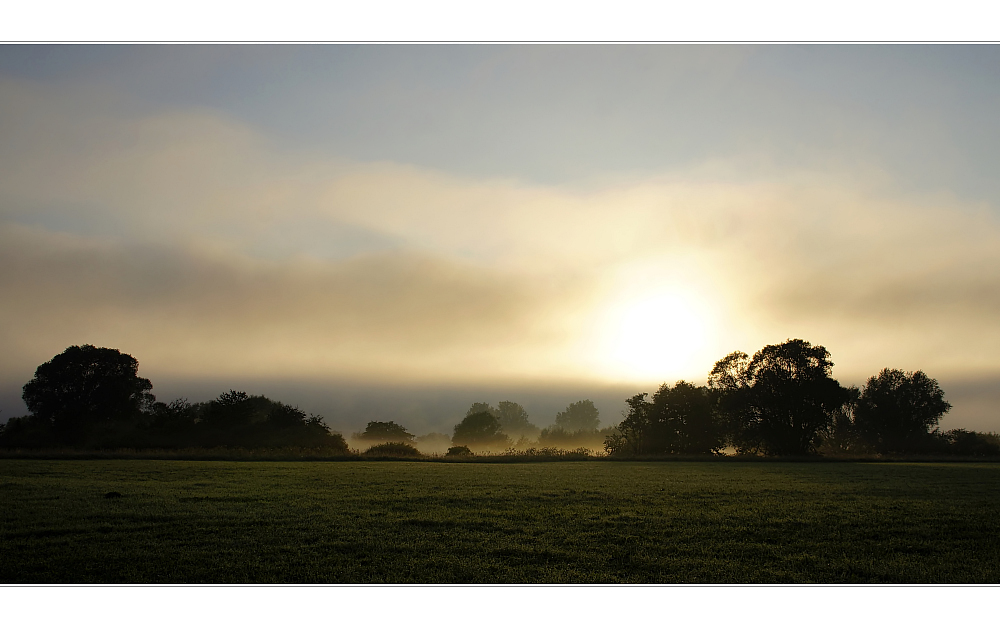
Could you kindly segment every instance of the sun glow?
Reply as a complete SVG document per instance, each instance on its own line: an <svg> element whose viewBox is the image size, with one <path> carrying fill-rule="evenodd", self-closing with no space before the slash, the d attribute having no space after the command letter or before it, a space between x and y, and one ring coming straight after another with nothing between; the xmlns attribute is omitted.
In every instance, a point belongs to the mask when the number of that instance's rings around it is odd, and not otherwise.
<svg viewBox="0 0 1000 628"><path fill-rule="evenodd" d="M656 379L691 378L702 371L710 325L708 309L696 298L679 292L662 292L643 295L609 310L604 320L603 354L606 360L601 369L616 377L643 379Z"/></svg>

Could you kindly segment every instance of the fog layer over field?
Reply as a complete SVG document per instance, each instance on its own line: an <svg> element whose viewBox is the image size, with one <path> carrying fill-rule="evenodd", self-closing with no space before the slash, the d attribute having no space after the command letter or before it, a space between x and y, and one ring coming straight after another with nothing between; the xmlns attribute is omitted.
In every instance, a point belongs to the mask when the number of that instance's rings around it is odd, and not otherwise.
<svg viewBox="0 0 1000 628"><path fill-rule="evenodd" d="M352 434L363 430L369 421L393 421L402 425L417 437L435 432L450 435L473 403L512 400L524 406L532 423L541 428L551 427L557 413L578 399L591 399L600 412L600 428L619 423L626 408L625 399L639 392L654 392L661 382L651 382L646 386L614 386L584 385L573 387L534 387L530 385L499 387L394 386L389 384L348 382L268 381L234 377L226 380L186 380L154 379L154 392L162 402L185 396L192 402L213 400L222 392L234 388L296 405L307 412L321 414L329 425L350 440ZM947 399L954 407L940 422L942 431L958 428L983 431L996 431L996 408L1000 407L1000 381L992 380L963 381L943 379L941 383ZM10 386L0 397L0 420L25 413L19 386ZM862 381L841 381L845 385Z"/></svg>

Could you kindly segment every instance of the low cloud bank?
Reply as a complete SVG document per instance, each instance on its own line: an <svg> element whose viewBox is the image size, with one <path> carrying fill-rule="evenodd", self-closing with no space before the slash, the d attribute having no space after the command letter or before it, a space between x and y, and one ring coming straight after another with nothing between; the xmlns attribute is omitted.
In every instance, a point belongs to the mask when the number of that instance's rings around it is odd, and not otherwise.
<svg viewBox="0 0 1000 628"><path fill-rule="evenodd" d="M489 386L501 382L580 382L581 397L593 397L583 382L620 383L627 394L681 378L702 381L715 360L736 349L748 351L797 336L830 349L841 383L859 383L884 367L924 371L944 383L995 379L1000 373L1000 331L994 320L1000 286L1000 224L994 207L959 200L946 193L918 197L866 164L822 173L758 168L751 179L736 162L707 162L700 168L560 186L466 177L395 163L358 163L276 148L256 130L205 110L134 111L111 95L4 80L0 90L0 248L0 340L5 348L0 387L17 391L37 366L73 343L115 347L136 356L153 381L229 381L238 389L248 381L357 381L374 390L419 384L438 391L444 386ZM705 322L704 338L685 361L672 361L670 335L684 339L690 331L669 321L629 314L644 303L675 303L684 308L686 299L696 315ZM623 320L650 325L636 332L631 354L615 344ZM954 386L982 414L986 406L988 385ZM666 333L661 356L650 359L642 343L653 334ZM437 410L412 415L434 432L447 427ZM362 418L366 411L346 402L330 409ZM633 357L646 360L643 370L627 369ZM958 399L949 423L965 411Z"/></svg>

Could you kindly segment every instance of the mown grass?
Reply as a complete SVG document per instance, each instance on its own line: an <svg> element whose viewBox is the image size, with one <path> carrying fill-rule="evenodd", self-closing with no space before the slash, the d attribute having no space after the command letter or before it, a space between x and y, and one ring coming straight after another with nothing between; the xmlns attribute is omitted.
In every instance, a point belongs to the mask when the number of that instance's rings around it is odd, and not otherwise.
<svg viewBox="0 0 1000 628"><path fill-rule="evenodd" d="M256 582L607 583L989 582L1000 581L1000 465L961 463L556 462L543 464L444 464L429 462L253 462L145 460L0 460L0 582L9 583L244 583Z"/></svg>

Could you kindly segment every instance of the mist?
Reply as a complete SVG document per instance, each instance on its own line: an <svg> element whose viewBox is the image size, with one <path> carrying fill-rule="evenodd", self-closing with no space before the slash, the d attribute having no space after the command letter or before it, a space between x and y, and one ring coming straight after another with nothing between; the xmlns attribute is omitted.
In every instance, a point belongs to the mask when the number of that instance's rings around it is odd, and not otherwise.
<svg viewBox="0 0 1000 628"><path fill-rule="evenodd" d="M1000 334L994 321L1000 285L1000 200L988 167L995 162L995 51L987 47L591 47L205 48L4 48L0 49L0 303L0 419L24 413L18 392L37 366L71 345L112 346L137 357L161 399L207 400L232 387L300 405L349 435L370 420L411 421L414 433L449 432L471 402L509 399L522 403L540 428L571 400L597 399L603 426L616 421L625 397L680 379L698 382L727 353L799 337L829 348L842 384L860 384L884 367L924 371L941 382L955 407L943 425L998 430L996 381L1000 378ZM263 90L263 76L282 88Z"/></svg>

